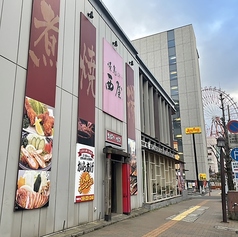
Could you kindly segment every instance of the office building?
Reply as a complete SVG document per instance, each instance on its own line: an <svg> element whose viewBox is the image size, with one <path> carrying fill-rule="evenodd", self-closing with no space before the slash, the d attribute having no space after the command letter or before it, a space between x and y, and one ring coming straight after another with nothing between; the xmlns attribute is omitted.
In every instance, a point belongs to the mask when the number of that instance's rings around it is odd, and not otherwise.
<svg viewBox="0 0 238 237"><path fill-rule="evenodd" d="M209 177L209 168L207 162L207 154L206 135L204 122L200 74L199 65L199 56L196 45L196 40L192 24L174 29L133 40L133 44L138 51L141 58L168 94L170 94L176 105L176 112L173 118L174 140L177 144L179 156L179 159L185 162L185 170L186 180L193 185L197 178L201 174L206 174L206 177ZM202 132L199 134L194 134L194 142L193 139L193 135L185 133L185 128L200 127ZM195 158L197 158L197 166L198 172L196 172L196 165Z"/></svg>

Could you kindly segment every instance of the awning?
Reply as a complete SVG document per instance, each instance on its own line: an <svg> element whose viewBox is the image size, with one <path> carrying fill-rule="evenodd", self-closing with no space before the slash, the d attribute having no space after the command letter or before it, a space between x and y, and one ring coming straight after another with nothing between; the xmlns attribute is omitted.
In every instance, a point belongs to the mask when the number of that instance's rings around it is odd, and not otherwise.
<svg viewBox="0 0 238 237"><path fill-rule="evenodd" d="M126 158L130 158L130 154L126 152L125 153L122 149L114 148L116 147L107 146L103 148L103 153L108 154L112 154L122 156Z"/></svg>

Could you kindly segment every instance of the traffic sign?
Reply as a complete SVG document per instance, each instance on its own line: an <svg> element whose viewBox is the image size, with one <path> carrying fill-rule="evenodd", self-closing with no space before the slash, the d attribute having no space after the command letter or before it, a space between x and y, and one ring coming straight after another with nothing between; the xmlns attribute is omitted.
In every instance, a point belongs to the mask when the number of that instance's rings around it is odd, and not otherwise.
<svg viewBox="0 0 238 237"><path fill-rule="evenodd" d="M233 120L229 121L227 125L227 129L232 133L238 133L238 121L236 120Z"/></svg>
<svg viewBox="0 0 238 237"><path fill-rule="evenodd" d="M233 160L238 161L238 148L235 148L231 150L230 155Z"/></svg>

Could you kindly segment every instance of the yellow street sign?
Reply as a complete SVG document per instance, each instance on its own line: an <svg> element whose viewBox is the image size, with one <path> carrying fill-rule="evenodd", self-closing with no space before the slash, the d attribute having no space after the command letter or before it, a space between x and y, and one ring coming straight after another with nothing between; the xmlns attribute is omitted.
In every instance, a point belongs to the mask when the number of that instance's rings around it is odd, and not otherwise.
<svg viewBox="0 0 238 237"><path fill-rule="evenodd" d="M185 129L185 133L188 134L197 134L201 133L201 127L188 127L186 128Z"/></svg>
<svg viewBox="0 0 238 237"><path fill-rule="evenodd" d="M200 173L199 176L200 181L205 181L206 179L206 173Z"/></svg>

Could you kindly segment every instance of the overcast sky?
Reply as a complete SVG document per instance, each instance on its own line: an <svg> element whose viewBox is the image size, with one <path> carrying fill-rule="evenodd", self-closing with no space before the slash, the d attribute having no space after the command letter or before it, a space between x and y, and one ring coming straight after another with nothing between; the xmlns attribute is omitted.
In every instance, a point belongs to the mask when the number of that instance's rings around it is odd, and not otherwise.
<svg viewBox="0 0 238 237"><path fill-rule="evenodd" d="M228 94L238 103L238 74L235 72L238 67L238 0L145 0L102 0L122 29L131 40L156 33L165 31L185 25L192 24L194 29L200 60L199 58L202 87L209 86L220 88Z"/></svg>

